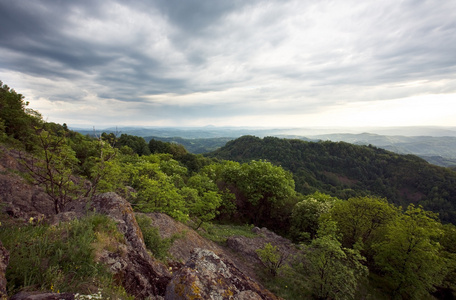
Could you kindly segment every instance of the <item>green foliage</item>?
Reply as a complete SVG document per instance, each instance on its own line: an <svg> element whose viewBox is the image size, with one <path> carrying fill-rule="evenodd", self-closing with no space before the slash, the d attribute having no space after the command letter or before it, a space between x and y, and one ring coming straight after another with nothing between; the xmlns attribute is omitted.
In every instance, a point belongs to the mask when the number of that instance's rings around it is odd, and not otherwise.
<svg viewBox="0 0 456 300"><path fill-rule="evenodd" d="M144 215L136 215L136 219L139 226L142 232L145 244L148 250L150 250L154 256L158 259L162 260L169 256L168 252L174 241L179 237L176 235L170 238L161 238L157 227L153 227L150 218Z"/></svg>
<svg viewBox="0 0 456 300"><path fill-rule="evenodd" d="M443 237L439 240L442 247L441 256L445 259L446 263L446 268L447 274L443 280L442 287L456 292L456 226L452 224L446 224L442 226L443 233Z"/></svg>
<svg viewBox="0 0 456 300"><path fill-rule="evenodd" d="M90 293L98 289L103 290L103 293L111 293L115 287L112 276L95 258L95 249L107 246L106 242L101 242L106 236L121 243L122 237L113 221L106 216L94 215L82 219L60 224L59 226L37 225L22 225L18 226L2 224L0 228L0 238L4 246L9 250L10 259L6 275L9 294L13 294L24 288L33 290L37 289L50 291Z"/></svg>
<svg viewBox="0 0 456 300"><path fill-rule="evenodd" d="M196 219L197 224L195 230L197 230L202 224L215 218L219 213L218 209L222 202L222 195L218 191L217 185L208 177L204 175L196 174L188 179L187 183L187 187L180 190L188 195L184 197L189 209L190 216Z"/></svg>
<svg viewBox="0 0 456 300"><path fill-rule="evenodd" d="M282 266L286 257L278 248L270 243L266 243L262 248L256 250L257 255L264 266L273 277L277 276L279 270Z"/></svg>
<svg viewBox="0 0 456 300"><path fill-rule="evenodd" d="M206 223L201 226L205 229L200 234L206 238L220 244L225 244L228 238L232 236L243 236L252 238L258 236L252 232L253 225L237 225L229 224L225 225L213 223Z"/></svg>
<svg viewBox="0 0 456 300"><path fill-rule="evenodd" d="M73 171L78 162L74 152L68 144L64 132L60 135L55 135L43 129L38 131L36 137L38 142L36 154L38 158L34 157L23 159L23 162L30 172L32 176L40 185L44 186L46 193L53 199L55 212L59 213L69 201L71 201L76 195L80 193L80 189L77 187L72 179Z"/></svg>
<svg viewBox="0 0 456 300"><path fill-rule="evenodd" d="M443 232L439 223L436 219L436 215L421 208L410 205L405 212L387 225L387 229L383 240L373 245L376 254L374 258L378 268L380 269L384 279L384 284L392 296L413 299L424 297L434 290L434 286L441 283L445 275L445 261L440 255L441 246L438 241L442 236Z"/></svg>
<svg viewBox="0 0 456 300"><path fill-rule="evenodd" d="M297 242L309 242L315 237L318 229L319 221L320 216L325 213L328 213L332 206L338 199L322 193L316 192L315 193L304 197L294 207L291 216L291 221L290 236Z"/></svg>
<svg viewBox="0 0 456 300"><path fill-rule="evenodd" d="M393 220L398 216L399 212L397 208L390 204L385 199L373 197L357 197L342 201L337 201L329 213L332 219L337 222L339 231L342 236L342 246L353 248L357 242L369 249L373 243L383 236L382 230Z"/></svg>
<svg viewBox="0 0 456 300"><path fill-rule="evenodd" d="M441 225L435 214L412 205L404 212L386 200L372 195L380 195L399 205L417 203L440 214L442 220L456 222L456 175L453 171L432 166L417 157L399 155L372 147L328 142L313 143L268 137L263 139L248 136L232 141L213 155L238 161L219 161L188 153L182 145L151 140L147 146L144 139L130 135L102 134L101 141L73 132L65 125L43 122L38 113L27 109L23 97L0 82L0 140L31 151L22 158L34 179L43 186L55 202L55 211L60 212L67 202L81 195L90 196L98 192L135 190L128 196L135 210L145 212L162 212L182 221L192 220L203 236L223 244L229 236L240 235L254 237L250 226L232 225L251 223L290 235L295 241L308 243L298 265L282 265L283 257L277 247L267 244L257 252L270 275L264 278L279 295L293 299L307 296L311 290L315 297L328 299L353 298L369 267L376 284L388 293L388 297L425 298L436 288L456 290L456 229L452 224ZM112 277L94 261L94 253L102 250L117 251L116 244L122 240L113 223L97 215L54 227L42 225L18 227L4 223L0 230L0 238L10 251L12 261L8 273L10 293L21 288L94 292L94 287L113 288ZM175 237L163 240L147 216L137 216L147 246L157 258L164 259ZM83 182L76 175L92 181L92 188L83 192L75 182ZM219 221L229 221L231 225L219 225L207 223L215 218ZM303 196L295 192L295 184L298 191L309 195Z"/></svg>
<svg viewBox="0 0 456 300"><path fill-rule="evenodd" d="M296 195L294 189L294 182L290 173L277 166L265 161L252 161L249 163L241 164L233 162L224 162L223 164L206 166L202 171L210 178L218 184L220 190L229 189L236 197L236 216L240 221L245 222L252 223L258 226L265 226L271 228L280 224L283 225L282 229L287 227L290 213L296 199Z"/></svg>
<svg viewBox="0 0 456 300"><path fill-rule="evenodd" d="M308 142L299 140L283 139L268 137L262 139L250 136L245 136L228 143L220 149L209 154L208 157L246 162L253 160L265 159L292 172L297 191L303 194L309 194L318 191L343 199L373 195L385 198L389 201L398 205L406 206L410 203L421 204L425 209L438 212L442 221L456 223L456 173L448 169L431 165L422 159L412 155L400 155L370 146L362 146L341 142Z"/></svg>
<svg viewBox="0 0 456 300"><path fill-rule="evenodd" d="M116 147L128 146L129 147L137 154L141 156L142 155L147 155L151 154L151 152L147 144L144 139L144 138L136 136L126 134L122 134L117 140L115 143ZM105 136L106 140L112 141L112 136Z"/></svg>
<svg viewBox="0 0 456 300"><path fill-rule="evenodd" d="M265 287L277 296L286 299L311 299L312 297L311 289L309 280L307 276L302 272L300 272L302 268L295 266L290 266L287 264L283 264L280 269L278 276L272 276L268 273L263 276L260 273L261 282Z"/></svg>
<svg viewBox="0 0 456 300"><path fill-rule="evenodd" d="M33 127L42 124L41 116L37 112L27 108L29 103L25 101L23 96L7 86L7 85L0 81L0 125L1 123L0 138L5 141L8 136L10 142L14 143L15 141L19 141L24 149L31 150L34 148L34 135Z"/></svg>
<svg viewBox="0 0 456 300"><path fill-rule="evenodd" d="M318 299L353 299L357 290L358 286L366 277L368 273L367 269L363 264L364 258L355 250L347 248L343 248L336 235L337 228L335 222L329 219L324 221L320 227L317 238L313 240L310 246L307 250L306 258L308 262L304 269L310 276L314 296Z"/></svg>

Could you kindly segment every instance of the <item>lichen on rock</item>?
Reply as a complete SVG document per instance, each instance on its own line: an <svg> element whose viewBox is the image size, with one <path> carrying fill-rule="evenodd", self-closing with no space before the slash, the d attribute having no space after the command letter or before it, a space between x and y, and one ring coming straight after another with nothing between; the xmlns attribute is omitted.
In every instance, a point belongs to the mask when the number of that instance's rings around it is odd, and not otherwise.
<svg viewBox="0 0 456 300"><path fill-rule="evenodd" d="M170 300L179 300L212 299L217 300L232 299L236 300L245 299L279 299L268 291L260 287L258 284L238 270L231 262L218 256L213 252L209 250L195 248L191 257L184 266L177 272L174 275L166 290L165 299Z"/></svg>

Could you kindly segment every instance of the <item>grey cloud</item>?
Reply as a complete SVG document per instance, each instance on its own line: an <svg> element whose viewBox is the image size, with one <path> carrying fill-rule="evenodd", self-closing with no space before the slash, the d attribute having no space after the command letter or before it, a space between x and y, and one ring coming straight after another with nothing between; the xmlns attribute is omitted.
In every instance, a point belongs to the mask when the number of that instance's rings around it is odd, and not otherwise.
<svg viewBox="0 0 456 300"><path fill-rule="evenodd" d="M188 118L202 116L246 115L254 112L264 114L304 112L321 110L339 98L343 101L351 101L348 90L352 90L353 100L376 100L434 92L456 92L454 83L440 87L424 86L417 88L385 89L375 95L369 92L370 87L381 88L410 81L440 81L454 79L456 75L456 2L404 1L363 2L345 1L354 9L347 14L350 18L324 28L326 20L312 17L317 12L322 19L327 12L332 17L340 17L337 11L331 11L333 5L341 5L338 1L259 1L166 0L144 1L23 1L4 0L0 2L0 49L5 55L0 56L0 71L13 71L37 77L66 81L103 99L114 99L130 104L149 105L148 95L188 95L198 92L223 92L233 88L257 87L257 90L238 94L239 100L216 98L210 100L214 103L176 106L154 104L150 114ZM114 36L114 40L104 41L102 36L77 35L70 27L96 20L95 26L111 20L110 8L120 6L148 16L148 27L163 21L164 25L153 32L139 20L119 20L119 26L127 26L132 21L131 30L116 39L114 29L106 28L106 33ZM84 92L34 89L37 97L44 96L74 103ZM324 32L312 31L321 26Z"/></svg>

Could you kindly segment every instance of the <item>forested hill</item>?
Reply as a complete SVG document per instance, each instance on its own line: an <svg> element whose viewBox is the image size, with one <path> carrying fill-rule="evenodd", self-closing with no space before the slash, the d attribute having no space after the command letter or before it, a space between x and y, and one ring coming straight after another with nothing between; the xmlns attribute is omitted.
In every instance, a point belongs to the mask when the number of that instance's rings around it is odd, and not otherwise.
<svg viewBox="0 0 456 300"><path fill-rule="evenodd" d="M428 210L438 212L442 221L456 223L456 172L449 169L432 165L415 155L401 155L371 146L362 146L341 142L332 142L326 141L316 142L268 137L262 139L252 136L244 136L228 143L223 147L206 155L211 157L242 162L264 159L281 166L293 173L297 191L306 194L319 191L341 198L347 198L360 195L375 195L387 198L391 202L405 207L410 203L419 204Z"/></svg>

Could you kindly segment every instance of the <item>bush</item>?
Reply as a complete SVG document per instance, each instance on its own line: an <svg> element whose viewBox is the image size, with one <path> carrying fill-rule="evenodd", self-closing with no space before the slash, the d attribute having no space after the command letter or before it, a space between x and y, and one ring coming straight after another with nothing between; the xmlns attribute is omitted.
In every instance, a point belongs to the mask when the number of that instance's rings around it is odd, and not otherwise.
<svg viewBox="0 0 456 300"><path fill-rule="evenodd" d="M259 258L270 274L275 277L277 275L279 270L284 262L285 256L281 253L277 247L278 246L274 246L270 243L266 243L263 248L257 249L256 251Z"/></svg>
<svg viewBox="0 0 456 300"><path fill-rule="evenodd" d="M121 240L122 236L118 231L115 224L108 216L95 215L54 226L43 224L33 225L32 223L19 225L3 224L0 228L0 239L10 254L10 260L6 273L8 294L12 295L23 289L30 290L44 290L54 292L77 292L90 294L99 290L108 292L112 289L120 289L114 285L112 276L103 265L99 264L95 258L95 249L100 242L100 236L109 236L113 239Z"/></svg>

